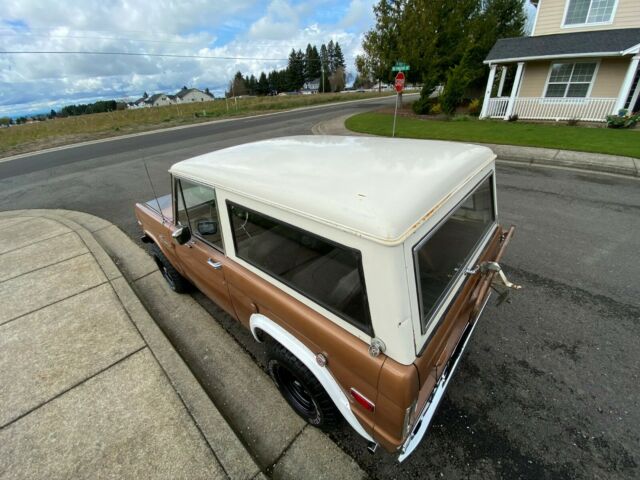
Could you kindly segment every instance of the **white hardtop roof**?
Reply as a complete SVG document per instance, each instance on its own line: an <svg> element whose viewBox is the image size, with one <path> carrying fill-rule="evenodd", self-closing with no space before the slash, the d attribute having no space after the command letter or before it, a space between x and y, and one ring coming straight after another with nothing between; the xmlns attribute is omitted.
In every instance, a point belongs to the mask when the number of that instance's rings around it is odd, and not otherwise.
<svg viewBox="0 0 640 480"><path fill-rule="evenodd" d="M227 190L385 244L396 244L401 242L437 210L453 193L462 188L481 170L494 161L495 156L489 148L474 145L441 141L339 136L293 136L244 144L216 151L179 162L171 167L170 173Z"/></svg>

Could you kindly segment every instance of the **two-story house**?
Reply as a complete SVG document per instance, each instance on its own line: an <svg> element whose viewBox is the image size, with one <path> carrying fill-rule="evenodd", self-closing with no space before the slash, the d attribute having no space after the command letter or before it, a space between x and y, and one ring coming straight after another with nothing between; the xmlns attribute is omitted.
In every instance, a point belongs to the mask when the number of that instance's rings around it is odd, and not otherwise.
<svg viewBox="0 0 640 480"><path fill-rule="evenodd" d="M617 112L623 108L633 112L640 110L640 0L536 0L537 12L531 36L498 40L484 61L490 68L481 117L509 119L513 114L522 119L604 121L606 116ZM510 85L509 92L505 92L505 85Z"/></svg>

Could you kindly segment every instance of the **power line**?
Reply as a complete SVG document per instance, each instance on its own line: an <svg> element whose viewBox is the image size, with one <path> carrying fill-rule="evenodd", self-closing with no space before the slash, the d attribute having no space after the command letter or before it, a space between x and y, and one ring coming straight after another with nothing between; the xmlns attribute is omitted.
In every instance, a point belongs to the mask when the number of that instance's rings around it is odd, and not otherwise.
<svg viewBox="0 0 640 480"><path fill-rule="evenodd" d="M290 58L272 58L250 57L218 56L179 54L169 54L138 52L124 52L102 51L17 51L8 51L0 50L0 55L5 54L13 55L28 54L43 54L66 55L86 55L123 56L140 56L172 58L185 58L200 59L223 60L242 60L265 61L288 61ZM313 59L320 62L323 59Z"/></svg>
<svg viewBox="0 0 640 480"><path fill-rule="evenodd" d="M123 52L101 51L14 51L4 51L0 50L0 55L5 54L15 55L20 54L44 54L85 55L136 56L163 57L168 58L186 58L201 59L224 60L244 60L267 61L288 61L288 58L271 58L249 57L217 56L178 54L168 54L137 52Z"/></svg>
<svg viewBox="0 0 640 480"><path fill-rule="evenodd" d="M39 34L27 33L29 34L6 33L2 33L0 28L0 36L5 37L32 38L47 38L70 39L80 39L103 40L115 40L145 43L151 43L171 45L194 45L198 42L190 42L182 41L183 42L161 40L139 39L122 37L104 36L67 35Z"/></svg>

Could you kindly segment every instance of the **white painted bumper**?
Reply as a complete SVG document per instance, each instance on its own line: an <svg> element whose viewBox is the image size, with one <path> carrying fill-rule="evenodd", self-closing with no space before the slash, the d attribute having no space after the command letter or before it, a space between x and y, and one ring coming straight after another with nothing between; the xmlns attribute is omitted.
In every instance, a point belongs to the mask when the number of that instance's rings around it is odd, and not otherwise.
<svg viewBox="0 0 640 480"><path fill-rule="evenodd" d="M445 372L441 377L428 401L419 416L410 434L400 450L398 461L403 462L412 453L422 440L431 423L448 385L455 372L475 328L489 299L489 294L475 320L466 330L460 340L450 359Z"/></svg>

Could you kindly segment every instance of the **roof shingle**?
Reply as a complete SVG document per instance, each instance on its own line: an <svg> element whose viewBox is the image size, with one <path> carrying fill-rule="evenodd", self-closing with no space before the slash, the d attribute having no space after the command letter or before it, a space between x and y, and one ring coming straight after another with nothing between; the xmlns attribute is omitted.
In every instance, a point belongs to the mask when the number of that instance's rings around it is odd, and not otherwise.
<svg viewBox="0 0 640 480"><path fill-rule="evenodd" d="M494 63L499 61L537 58L542 57L570 57L574 55L584 55L592 54L596 56L604 54L618 54L632 47L640 44L640 28L630 28L626 29L618 29L556 34L549 35L499 39L486 57L485 63Z"/></svg>

